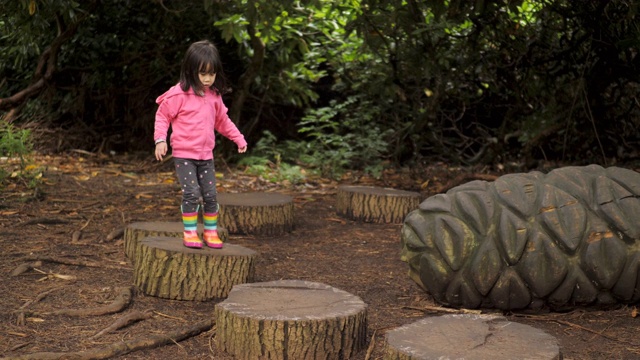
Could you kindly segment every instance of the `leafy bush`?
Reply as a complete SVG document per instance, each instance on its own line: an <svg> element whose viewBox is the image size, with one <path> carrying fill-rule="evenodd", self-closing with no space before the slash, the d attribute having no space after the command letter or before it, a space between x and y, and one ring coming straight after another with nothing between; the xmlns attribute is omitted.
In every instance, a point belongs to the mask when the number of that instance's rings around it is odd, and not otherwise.
<svg viewBox="0 0 640 360"><path fill-rule="evenodd" d="M239 161L239 165L246 166L246 173L259 176L271 182L278 182L287 181L293 184L297 184L303 181L306 177L304 170L299 166L283 161L283 152L287 152L285 147L277 145L277 139L272 133L265 131L263 136L252 150L252 154L243 158ZM293 160L292 156L287 158Z"/></svg>
<svg viewBox="0 0 640 360"><path fill-rule="evenodd" d="M327 106L309 110L299 123L298 132L305 137L298 141L290 140L280 142L271 132L265 131L252 151L252 155L241 160L240 164L248 167L247 172L277 181L285 179L295 183L303 180L305 176L300 166L307 168L321 176L338 179L347 169L360 169L376 177L381 175L389 143L387 139L392 133L392 129L382 130L374 120L381 109L363 96L354 95L341 102L333 99Z"/></svg>
<svg viewBox="0 0 640 360"><path fill-rule="evenodd" d="M22 180L31 188L36 187L42 175L41 169L35 165L29 163L28 156L32 152L31 132L26 129L16 129L13 125L3 121L0 125L0 185L4 185L11 178ZM10 158L18 159L18 164Z"/></svg>
<svg viewBox="0 0 640 360"><path fill-rule="evenodd" d="M343 171L347 169L362 169L374 176L379 177L382 171L382 164L387 151L388 143L385 139L391 134L391 129L381 130L376 121L377 115L381 109L363 96L354 95L341 102L333 99L328 106L309 110L300 122L299 133L306 135L308 139L305 143L304 160L307 164L318 169L323 176L339 178Z"/></svg>

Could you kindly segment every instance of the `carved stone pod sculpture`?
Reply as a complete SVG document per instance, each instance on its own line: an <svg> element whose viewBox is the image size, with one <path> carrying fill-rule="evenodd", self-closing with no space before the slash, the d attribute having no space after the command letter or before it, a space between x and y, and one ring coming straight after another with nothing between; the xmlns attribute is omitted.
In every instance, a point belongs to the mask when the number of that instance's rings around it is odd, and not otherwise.
<svg viewBox="0 0 640 360"><path fill-rule="evenodd" d="M628 169L592 165L583 167L563 167L545 174L538 172L504 175L493 182L473 181L427 199L405 218L401 234L402 258L409 264L411 277L439 302L453 307L514 309L543 307L564 308L579 305L625 303L634 303L640 299L640 173Z"/></svg>

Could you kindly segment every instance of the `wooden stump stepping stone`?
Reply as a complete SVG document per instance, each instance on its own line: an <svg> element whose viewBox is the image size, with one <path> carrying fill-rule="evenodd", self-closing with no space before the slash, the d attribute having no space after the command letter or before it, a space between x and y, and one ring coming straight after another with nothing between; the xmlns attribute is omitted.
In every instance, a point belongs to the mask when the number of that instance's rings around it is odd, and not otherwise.
<svg viewBox="0 0 640 360"><path fill-rule="evenodd" d="M421 200L421 193L387 188L367 186L360 186L342 185L337 188L336 203L336 211L338 215L353 220L374 223L401 223L409 212L418 208Z"/></svg>
<svg viewBox="0 0 640 360"><path fill-rule="evenodd" d="M498 360L519 359L533 359L542 360L561 359L562 355L556 339L552 336L539 329L526 325L507 321L503 316L460 314L425 318L419 321L388 331L386 335L386 339L384 360L462 359L469 360L494 359Z"/></svg>
<svg viewBox="0 0 640 360"><path fill-rule="evenodd" d="M293 230L294 209L292 197L283 194L262 192L254 192L252 193L219 193L217 198L220 205L219 224L228 230L229 233L236 234L275 235L280 235Z"/></svg>
<svg viewBox="0 0 640 360"><path fill-rule="evenodd" d="M140 241L147 237L171 237L183 239L183 222L136 222L130 224L125 228L124 235L124 252L128 259L133 260L135 257L135 251ZM228 231L222 227L218 227L218 232L220 239L225 243L228 239ZM198 233L202 235L203 229L203 223L198 223Z"/></svg>
<svg viewBox="0 0 640 360"><path fill-rule="evenodd" d="M216 343L217 347L239 359L251 360L258 359L287 359L291 360L318 359L348 359L363 349L366 343L367 323L366 310L367 306L359 297L324 284L298 280L281 280L277 281L236 285L230 293L227 299L215 306L215 317L217 326Z"/></svg>
<svg viewBox="0 0 640 360"><path fill-rule="evenodd" d="M254 276L256 252L242 246L226 243L222 249L211 249L207 247L200 249L194 249L183 246L181 239L173 237L147 237L139 242L138 248L135 252L134 267L134 283L142 293L157 297L178 300L190 300L203 301L226 297L235 285L252 281Z"/></svg>

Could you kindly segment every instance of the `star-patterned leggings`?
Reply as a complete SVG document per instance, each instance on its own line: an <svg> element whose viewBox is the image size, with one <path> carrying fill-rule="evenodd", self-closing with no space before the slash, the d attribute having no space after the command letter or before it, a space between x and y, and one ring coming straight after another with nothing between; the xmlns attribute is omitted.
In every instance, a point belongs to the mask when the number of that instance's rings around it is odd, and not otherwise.
<svg viewBox="0 0 640 360"><path fill-rule="evenodd" d="M209 160L198 160L175 158L174 161L176 171L182 190L182 213L196 212L200 201L201 196L203 200L204 213L214 213L218 211L215 172L213 159Z"/></svg>

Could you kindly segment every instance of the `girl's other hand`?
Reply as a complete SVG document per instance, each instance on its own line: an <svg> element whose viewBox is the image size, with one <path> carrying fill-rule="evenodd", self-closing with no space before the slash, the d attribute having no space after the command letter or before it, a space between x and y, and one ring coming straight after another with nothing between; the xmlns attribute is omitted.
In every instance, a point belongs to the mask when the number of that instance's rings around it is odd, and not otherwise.
<svg viewBox="0 0 640 360"><path fill-rule="evenodd" d="M156 143L155 152L155 156L158 161L162 161L164 155L165 156L166 155L168 148L167 143L165 142L161 142L157 144Z"/></svg>
<svg viewBox="0 0 640 360"><path fill-rule="evenodd" d="M240 148L238 148L238 152L241 153L245 153L247 149L247 146Z"/></svg>

